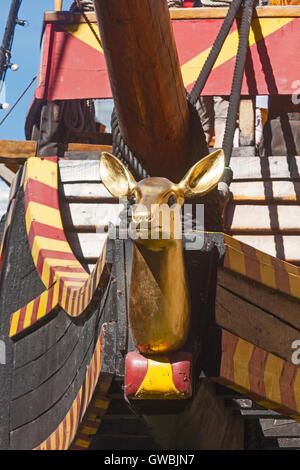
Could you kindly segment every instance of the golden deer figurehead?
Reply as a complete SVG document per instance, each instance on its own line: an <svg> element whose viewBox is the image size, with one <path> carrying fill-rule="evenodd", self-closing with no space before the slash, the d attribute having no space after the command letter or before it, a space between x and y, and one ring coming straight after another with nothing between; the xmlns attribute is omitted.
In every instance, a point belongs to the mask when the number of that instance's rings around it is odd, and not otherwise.
<svg viewBox="0 0 300 470"><path fill-rule="evenodd" d="M149 249L154 250L168 245L167 240L173 240L178 230L179 213L185 199L203 196L214 188L222 177L225 165L224 154L223 150L218 150L202 159L193 166L179 183L175 184L166 178L158 177L149 177L137 183L129 170L115 157L109 153L103 151L100 162L100 177L105 186L114 197L126 197L131 207L131 217L136 229L142 235L136 240L140 243L147 244ZM162 223L163 209L169 208L173 211L167 211L167 215L170 217L167 234L164 231L166 226ZM152 236L155 231L159 234L156 238ZM163 239L167 243L162 243Z"/></svg>
<svg viewBox="0 0 300 470"><path fill-rule="evenodd" d="M223 175L225 163L224 152L220 149L202 159L192 167L177 185L166 178L152 177L136 182L129 170L115 157L103 151L100 162L100 176L103 183L114 197L122 198L126 197L132 207L132 219L140 233L140 239L134 239L132 261L129 307L129 314L132 336L137 348L144 354L160 354L177 350L183 346L187 337L190 320L190 307L189 288L186 274L183 254L182 237L175 237L175 231L170 231L166 237L160 215L161 206L176 209L169 213L175 222L176 214L180 221L180 209L184 202L185 198L192 198L205 195L217 185ZM153 223L158 230L158 237L152 237Z"/></svg>

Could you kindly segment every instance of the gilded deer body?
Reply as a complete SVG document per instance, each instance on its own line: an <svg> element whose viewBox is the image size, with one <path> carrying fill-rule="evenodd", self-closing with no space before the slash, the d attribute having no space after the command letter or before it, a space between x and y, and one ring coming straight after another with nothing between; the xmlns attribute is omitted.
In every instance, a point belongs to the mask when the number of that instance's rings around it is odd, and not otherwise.
<svg viewBox="0 0 300 470"><path fill-rule="evenodd" d="M181 232L180 209L186 198L202 196L214 188L222 177L225 164L224 154L221 149L204 158L193 166L178 185L165 178L152 177L136 182L127 168L113 155L103 151L100 162L100 176L103 183L113 196L121 198L126 196L131 206L132 222L134 228L133 253L129 309L130 324L134 342L139 351L145 354L162 354L180 349L186 341L190 320L190 308L189 289L184 262ZM172 208L166 213L170 216L167 230L162 218L165 208Z"/></svg>

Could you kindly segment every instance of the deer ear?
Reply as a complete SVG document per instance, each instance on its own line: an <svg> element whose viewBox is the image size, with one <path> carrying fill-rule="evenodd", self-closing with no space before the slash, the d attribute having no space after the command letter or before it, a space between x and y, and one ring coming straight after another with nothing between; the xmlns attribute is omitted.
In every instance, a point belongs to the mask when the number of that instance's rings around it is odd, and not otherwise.
<svg viewBox="0 0 300 470"><path fill-rule="evenodd" d="M224 151L220 149L207 156L202 159L191 168L179 184L184 193L184 196L188 198L202 196L209 192L216 186L223 176L225 165L225 156Z"/></svg>
<svg viewBox="0 0 300 470"><path fill-rule="evenodd" d="M114 197L118 197L127 196L130 191L136 186L136 182L133 177L129 170L122 164L120 160L111 154L107 152L102 152L100 160L100 178L103 183L108 190Z"/></svg>

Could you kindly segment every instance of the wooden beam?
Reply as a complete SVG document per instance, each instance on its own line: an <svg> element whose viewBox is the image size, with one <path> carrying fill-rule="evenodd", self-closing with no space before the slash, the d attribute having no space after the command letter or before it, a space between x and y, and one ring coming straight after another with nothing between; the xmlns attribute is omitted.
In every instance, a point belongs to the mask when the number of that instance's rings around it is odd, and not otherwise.
<svg viewBox="0 0 300 470"><path fill-rule="evenodd" d="M233 201L238 202L245 203L264 202L265 204L272 203L279 203L298 204L300 200L300 181L288 181L284 180L272 181L259 181L237 182L233 182L230 187Z"/></svg>
<svg viewBox="0 0 300 470"><path fill-rule="evenodd" d="M218 274L218 285L223 287L226 289L231 291L247 301L277 318L299 330L300 330L300 318L299 313L300 305L299 301L287 295L281 293L277 290L271 289L261 284L234 273L226 269L219 269Z"/></svg>
<svg viewBox="0 0 300 470"><path fill-rule="evenodd" d="M0 140L0 163L4 163L11 164L11 163L22 164L28 158L36 155L37 141L20 141L4 140ZM107 145L72 143L68 143L65 150L69 152L92 152L111 151L113 146Z"/></svg>
<svg viewBox="0 0 300 470"><path fill-rule="evenodd" d="M265 233L300 233L300 207L297 205L252 205L242 205L228 204L226 215L226 228L232 233L249 234L254 232Z"/></svg>
<svg viewBox="0 0 300 470"><path fill-rule="evenodd" d="M221 19L226 17L228 10L227 8L209 8L203 7L201 8L187 8L170 10L170 16L172 20L205 19ZM300 17L300 6L269 6L265 7L258 7L254 13L254 17L263 18L269 18ZM72 23L77 24L86 22L84 16L79 13L55 11L54 13L49 11L44 13L44 22L58 22L68 24ZM97 23L96 14L88 12L85 14L90 23Z"/></svg>
<svg viewBox="0 0 300 470"><path fill-rule="evenodd" d="M231 159L230 164L233 171L233 181L251 180L258 179L258 180L283 179L291 179L300 180L300 156L291 157L281 156L272 156L270 157L248 157L245 161L245 157L236 157Z"/></svg>
<svg viewBox="0 0 300 470"><path fill-rule="evenodd" d="M185 173L189 154L190 138L189 111L174 38L166 1L142 2L138 0L95 0L95 6L104 52L121 133L126 143L147 171L153 176L166 176L176 181Z"/></svg>
<svg viewBox="0 0 300 470"><path fill-rule="evenodd" d="M243 299L239 296L218 285L216 296L216 308L215 312L217 324L239 337L247 341L290 362L293 353L292 344L294 341L299 339L300 331L259 308Z"/></svg>
<svg viewBox="0 0 300 470"><path fill-rule="evenodd" d="M15 176L15 173L8 168L7 168L5 164L1 163L3 164L0 164L0 178L9 186L10 186Z"/></svg>
<svg viewBox="0 0 300 470"><path fill-rule="evenodd" d="M295 262L299 263L300 259L300 235L263 235L259 236L255 235L235 235L234 238L255 248L277 258L285 260L289 262Z"/></svg>
<svg viewBox="0 0 300 470"><path fill-rule="evenodd" d="M35 156L36 152L36 145L37 145L35 141L22 141L4 140L0 140L0 162L5 163L21 163L31 156Z"/></svg>

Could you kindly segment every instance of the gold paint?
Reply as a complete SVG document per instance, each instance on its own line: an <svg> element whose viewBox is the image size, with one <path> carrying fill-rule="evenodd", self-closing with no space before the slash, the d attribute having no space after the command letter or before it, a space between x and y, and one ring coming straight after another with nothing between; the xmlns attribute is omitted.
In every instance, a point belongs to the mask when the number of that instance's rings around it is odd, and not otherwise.
<svg viewBox="0 0 300 470"><path fill-rule="evenodd" d="M224 152L219 150L201 160L192 167L179 184L175 184L165 178L154 177L145 179L137 183L129 172L117 158L106 152L102 153L100 163L100 176L101 180L114 197L126 196L130 200L134 197L134 204L132 208L132 216L133 226L138 237L134 242L130 294L130 321L133 338L136 346L144 354L161 354L179 349L185 343L189 327L190 317L190 309L189 288L186 277L181 236L180 209L184 202L185 197L202 196L215 187L223 176L225 161ZM170 211L169 232L165 232L163 221L164 208L168 208L168 202L171 195L175 203ZM157 238L153 238L153 227L156 231ZM175 234L180 230L180 238Z"/></svg>

